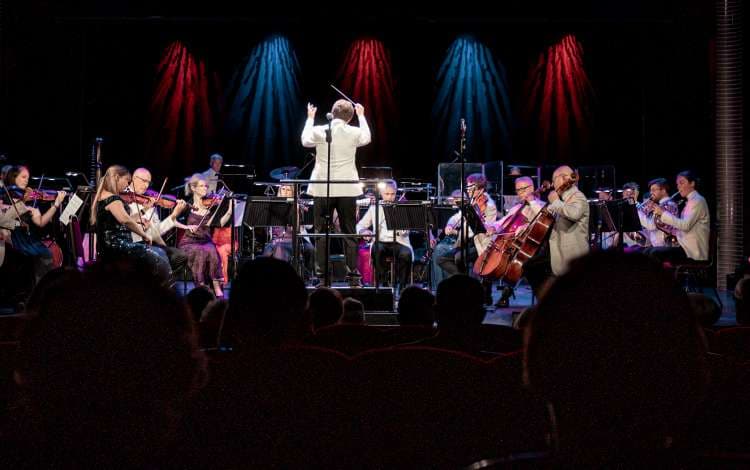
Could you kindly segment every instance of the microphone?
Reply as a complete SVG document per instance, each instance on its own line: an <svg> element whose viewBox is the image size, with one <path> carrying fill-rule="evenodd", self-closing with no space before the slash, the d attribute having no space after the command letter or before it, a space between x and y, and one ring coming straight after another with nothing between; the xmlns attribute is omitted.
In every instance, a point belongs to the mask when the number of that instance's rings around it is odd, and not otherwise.
<svg viewBox="0 0 750 470"><path fill-rule="evenodd" d="M333 119L333 114L329 112L330 113L326 113L326 118L328 121L332 121Z"/></svg>
<svg viewBox="0 0 750 470"><path fill-rule="evenodd" d="M467 130L465 118L461 118L460 121L460 130L463 136L464 133L465 135L466 130Z"/></svg>
<svg viewBox="0 0 750 470"><path fill-rule="evenodd" d="M243 164L232 164L229 163L221 165L225 167L236 168L244 168L248 166L249 165Z"/></svg>

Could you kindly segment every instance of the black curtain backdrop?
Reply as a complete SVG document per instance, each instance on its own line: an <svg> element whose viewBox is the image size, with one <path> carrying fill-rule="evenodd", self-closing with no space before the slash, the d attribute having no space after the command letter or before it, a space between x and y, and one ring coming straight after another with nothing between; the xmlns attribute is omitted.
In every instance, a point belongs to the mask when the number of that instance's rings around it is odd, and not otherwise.
<svg viewBox="0 0 750 470"><path fill-rule="evenodd" d="M676 172L689 167L703 175L709 201L713 201L713 150L711 41L713 36L711 5L668 3L657 8L646 2L621 8L613 6L571 10L549 6L551 2L514 3L504 11L476 6L471 17L454 17L450 12L422 9L348 14L326 19L319 11L258 13L250 10L183 13L174 6L161 8L157 19L149 6L131 7L124 2L66 7L50 2L17 0L6 5L3 23L0 149L11 161L29 163L34 174L86 168L90 143L95 136L104 137L104 162L155 168L155 182L166 176L176 183L194 171L205 170L209 153L222 152L228 162L246 159L247 139L227 132L227 93L238 68L259 43L274 33L287 38L296 54L300 103L312 101L324 111L338 97L327 85L341 79L342 62L357 39L373 38L382 43L390 59L391 101L384 109L393 109L398 125L387 125L387 152L371 156L376 163L393 165L396 177L416 177L435 182L437 164L450 158L432 148L435 141L451 140L436 134L431 113L437 92L436 76L451 44L459 36L469 34L481 41L504 67L512 120L509 125L511 154L505 162L585 165L616 164L619 183L632 180L642 183L658 175L673 179ZM585 105L592 113L587 129L571 127L573 150L559 155L540 145L539 134L545 124L538 116L524 118L524 109L535 101L527 89L530 76L544 54L565 35L572 35L583 49L582 62L594 99ZM165 133L152 104L161 79L158 68L166 50L177 40L205 67L204 81L207 110L181 128L174 147L162 155L149 138L149 126ZM278 161L266 156L254 163L262 180L274 166L305 164L305 149L296 144L306 115L302 105L295 116L286 117L291 144ZM263 132L256 133L252 145L264 148ZM374 119L389 123L388 116ZM482 145L502 145L495 140Z"/></svg>

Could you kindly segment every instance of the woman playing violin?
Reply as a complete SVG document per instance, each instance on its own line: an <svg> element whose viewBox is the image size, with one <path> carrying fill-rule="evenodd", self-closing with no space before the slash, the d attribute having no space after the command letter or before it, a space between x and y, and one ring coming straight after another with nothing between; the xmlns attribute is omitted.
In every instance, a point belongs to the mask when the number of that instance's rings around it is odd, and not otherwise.
<svg viewBox="0 0 750 470"><path fill-rule="evenodd" d="M14 165L9 168L5 177L4 184L11 194L12 204L18 212L21 224L30 229L19 229L11 231L11 242L15 250L32 259L34 266L35 282L53 268L53 257L49 249L42 241L39 229L47 225L54 217L66 196L64 191L37 191L29 187L30 173L27 167L20 165ZM29 205L25 202L44 200L53 202L44 213L36 208L36 203ZM8 196L4 189L3 195Z"/></svg>
<svg viewBox="0 0 750 470"><path fill-rule="evenodd" d="M96 226L98 256L103 260L109 261L116 260L121 257L137 258L147 263L152 268L152 273L166 285L173 285L171 271L168 260L163 253L151 248L152 237L144 231L142 227L134 221L120 195L131 182L131 174L124 166L114 165L109 167L98 183L97 191L93 203L94 208L91 212L90 222ZM134 233L144 240L146 244L134 242L130 233Z"/></svg>
<svg viewBox="0 0 750 470"><path fill-rule="evenodd" d="M210 227L221 201L221 196L216 197L208 194L208 185L206 179L200 174L195 173L188 181L188 189L191 196L191 209L187 217L187 230L178 245L186 253L196 286L206 285L206 276L210 278L216 297L223 297L222 285L223 277L221 260L210 234ZM221 226L225 225L231 217L231 208L221 217Z"/></svg>

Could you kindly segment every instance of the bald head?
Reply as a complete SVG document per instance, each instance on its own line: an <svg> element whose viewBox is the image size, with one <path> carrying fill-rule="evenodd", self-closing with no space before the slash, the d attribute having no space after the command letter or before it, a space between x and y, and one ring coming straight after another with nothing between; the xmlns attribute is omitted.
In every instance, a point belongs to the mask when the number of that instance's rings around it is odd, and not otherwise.
<svg viewBox="0 0 750 470"><path fill-rule="evenodd" d="M143 194L147 190L150 185L152 177L150 171L145 168L137 168L133 173L132 181L133 189L136 194Z"/></svg>
<svg viewBox="0 0 750 470"><path fill-rule="evenodd" d="M572 168L566 165L563 165L554 170L553 174L553 178L560 174L567 174L569 175L573 173L573 172Z"/></svg>
<svg viewBox="0 0 750 470"><path fill-rule="evenodd" d="M557 189L564 185L566 182L570 180L574 172L573 172L572 168L566 165L564 165L557 168L553 173L553 184L555 189Z"/></svg>
<svg viewBox="0 0 750 470"><path fill-rule="evenodd" d="M523 176L518 178L516 178L515 181L516 187L520 186L518 185L531 185L531 186L533 190L534 183L532 178L528 176Z"/></svg>

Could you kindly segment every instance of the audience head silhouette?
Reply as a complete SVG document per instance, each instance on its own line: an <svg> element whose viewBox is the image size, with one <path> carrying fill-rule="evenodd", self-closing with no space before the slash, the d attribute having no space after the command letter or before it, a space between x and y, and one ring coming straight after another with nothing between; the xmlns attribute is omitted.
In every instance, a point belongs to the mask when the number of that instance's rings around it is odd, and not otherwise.
<svg viewBox="0 0 750 470"><path fill-rule="evenodd" d="M309 314L316 330L322 327L335 324L343 314L343 299L341 295L337 290L327 287L318 287L309 295Z"/></svg>
<svg viewBox="0 0 750 470"><path fill-rule="evenodd" d="M579 458L599 457L612 458L614 453L637 454L642 451L662 449L679 436L703 392L706 380L704 339L686 296L656 262L643 256L606 251L591 254L572 263L570 271L555 281L538 305L526 333L524 380L552 406L560 452Z"/></svg>
<svg viewBox="0 0 750 470"><path fill-rule="evenodd" d="M430 291L415 285L411 285L402 290L398 305L398 320L401 325L419 325L432 327L435 319L435 297Z"/></svg>
<svg viewBox="0 0 750 470"><path fill-rule="evenodd" d="M164 451L184 400L205 381L204 357L196 348L192 322L182 302L172 291L159 287L147 270L112 271L107 266L95 266L90 273L67 272L44 284L44 292L36 296L34 308L20 345L15 376L19 391L19 406L14 410L21 451L32 451L31 458L48 458L34 455L32 449L42 441L50 459L55 454L77 455L89 462L141 463Z"/></svg>
<svg viewBox="0 0 750 470"><path fill-rule="evenodd" d="M484 306L484 289L478 280L462 274L456 274L444 280L438 285L436 299L436 310L439 330L462 329L478 326L483 322L486 313Z"/></svg>
<svg viewBox="0 0 750 470"><path fill-rule="evenodd" d="M307 302L307 292L303 282L289 263L270 257L260 257L246 263L241 267L238 277L233 283L228 309L222 335L232 335L235 341L246 341L252 339L263 339L275 344L303 338L311 333L311 324L306 312Z"/></svg>

